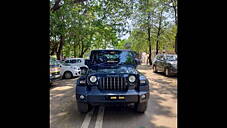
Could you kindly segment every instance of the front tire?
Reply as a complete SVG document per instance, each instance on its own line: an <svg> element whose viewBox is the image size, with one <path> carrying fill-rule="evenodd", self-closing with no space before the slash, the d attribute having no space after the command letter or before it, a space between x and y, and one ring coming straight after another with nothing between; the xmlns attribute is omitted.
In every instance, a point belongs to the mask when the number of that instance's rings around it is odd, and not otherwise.
<svg viewBox="0 0 227 128"><path fill-rule="evenodd" d="M146 111L147 107L147 102L142 102L144 103L137 103L135 107L137 112L142 113L144 113Z"/></svg>
<svg viewBox="0 0 227 128"><path fill-rule="evenodd" d="M83 103L77 102L77 107L79 112L81 113L85 113L89 111L90 107L90 105L86 103Z"/></svg>
<svg viewBox="0 0 227 128"><path fill-rule="evenodd" d="M166 68L165 71L165 76L168 76L166 77L170 76L170 73L168 68Z"/></svg>
<svg viewBox="0 0 227 128"><path fill-rule="evenodd" d="M153 67L153 72L156 73L157 73L157 69L155 65Z"/></svg>
<svg viewBox="0 0 227 128"><path fill-rule="evenodd" d="M66 79L71 79L73 77L72 73L67 71L68 72L65 72L63 77Z"/></svg>

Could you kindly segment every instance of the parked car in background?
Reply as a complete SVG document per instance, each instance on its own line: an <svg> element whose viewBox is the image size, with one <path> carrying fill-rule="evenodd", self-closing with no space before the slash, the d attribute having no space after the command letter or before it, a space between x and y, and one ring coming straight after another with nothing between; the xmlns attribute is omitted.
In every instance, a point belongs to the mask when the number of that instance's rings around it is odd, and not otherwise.
<svg viewBox="0 0 227 128"><path fill-rule="evenodd" d="M74 77L79 76L81 72L81 69L77 66L71 66L71 65L59 60L56 62L59 64L60 68L60 73L62 77L62 78L66 79L70 79Z"/></svg>
<svg viewBox="0 0 227 128"><path fill-rule="evenodd" d="M149 97L150 96L149 89L149 82L147 78L142 74L138 72L136 68L139 63L135 58L134 53L130 50L93 50L90 55L90 59L86 61L86 65L87 64L89 68L86 74L80 76L77 82L76 90L75 90L78 108L79 112L88 112L89 108L95 105L124 105L133 104L137 112L143 113L146 111Z"/></svg>
<svg viewBox="0 0 227 128"><path fill-rule="evenodd" d="M175 54L159 54L157 55L156 55L153 61L153 72L164 72L166 76L170 76L178 74L177 73L177 55Z"/></svg>
<svg viewBox="0 0 227 128"><path fill-rule="evenodd" d="M66 58L64 62L71 65L72 66L78 66L81 70L85 70L83 69L87 70L88 68L87 64L86 66L85 63L85 59L83 58Z"/></svg>
<svg viewBox="0 0 227 128"><path fill-rule="evenodd" d="M61 78L60 71L60 67L55 58L50 58L49 62L50 70L50 83L55 80Z"/></svg>

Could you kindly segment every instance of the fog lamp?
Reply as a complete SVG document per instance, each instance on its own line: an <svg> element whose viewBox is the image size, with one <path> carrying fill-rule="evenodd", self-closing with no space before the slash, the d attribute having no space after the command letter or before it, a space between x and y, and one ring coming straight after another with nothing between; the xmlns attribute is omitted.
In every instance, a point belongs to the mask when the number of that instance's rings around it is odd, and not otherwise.
<svg viewBox="0 0 227 128"><path fill-rule="evenodd" d="M80 99L84 99L85 97L82 95L80 95Z"/></svg>
<svg viewBox="0 0 227 128"><path fill-rule="evenodd" d="M144 95L141 96L142 99L145 99L146 97L145 93Z"/></svg>

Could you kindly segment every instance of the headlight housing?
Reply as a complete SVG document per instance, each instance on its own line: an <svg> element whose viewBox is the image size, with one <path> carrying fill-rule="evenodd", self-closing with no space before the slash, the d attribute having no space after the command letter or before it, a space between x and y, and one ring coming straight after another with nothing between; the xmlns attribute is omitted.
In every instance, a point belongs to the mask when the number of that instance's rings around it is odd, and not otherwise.
<svg viewBox="0 0 227 128"><path fill-rule="evenodd" d="M136 81L136 77L134 75L130 75L132 76L129 76L128 80L130 80L128 81L132 83Z"/></svg>
<svg viewBox="0 0 227 128"><path fill-rule="evenodd" d="M90 76L89 80L91 83L95 83L97 81L97 77L95 76Z"/></svg>

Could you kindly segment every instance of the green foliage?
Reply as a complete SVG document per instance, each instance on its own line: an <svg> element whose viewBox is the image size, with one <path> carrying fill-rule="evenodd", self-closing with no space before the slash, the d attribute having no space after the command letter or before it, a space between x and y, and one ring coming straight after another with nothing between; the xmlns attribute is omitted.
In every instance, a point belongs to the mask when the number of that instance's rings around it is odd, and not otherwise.
<svg viewBox="0 0 227 128"><path fill-rule="evenodd" d="M79 4L74 4L70 3L70 0L64 0L64 3L62 7L56 11L50 11L50 52L52 51L56 53L57 49L59 46L59 37L64 35L64 41L63 52L64 56L76 56L74 57L82 56L90 50L100 48L105 48L109 46L109 45L116 46L120 39L120 38L126 31L125 27L127 23L126 20L131 13L129 10L131 6L131 0L123 0L125 1L119 0L114 1L102 0L88 0ZM53 1L50 1L51 5L53 6Z"/></svg>
<svg viewBox="0 0 227 128"><path fill-rule="evenodd" d="M134 3L134 12L131 19L133 20L133 24L134 28L130 35L130 37L126 40L123 42L129 42L133 43L131 49L136 51L139 52L145 52L149 53L149 43L151 43L151 47L153 52L156 48L156 43L159 42L158 46L159 50L165 50L168 52L173 52L175 47L175 38L177 30L174 19L174 13L172 10L171 5L170 7L171 2L167 0L140 0ZM151 41L149 42L148 38L150 34L150 39ZM148 29L150 29L150 33L149 34Z"/></svg>
<svg viewBox="0 0 227 128"><path fill-rule="evenodd" d="M104 49L109 46L113 46L119 49L127 49L126 44L131 46L129 48L138 52L148 52L149 50L148 33L147 31L149 27L151 31L150 35L153 50L155 47L155 43L158 39L160 43L160 49L166 49L170 51L174 49L174 45L176 30L176 25L172 25L172 21L168 21L170 17L174 17L173 11L169 5L172 4L167 0L84 0L84 2L77 3L73 3L72 0L62 0L62 6L58 10L54 11L50 11L50 53L55 54L60 48L60 36L64 36L63 41L64 41L61 54L67 57L82 57L88 54L90 50L97 49ZM122 40L121 37L130 32L130 38ZM161 35L157 38L158 26L161 26ZM50 3L50 7L53 7L55 1L51 0ZM129 20L132 24L130 26Z"/></svg>

